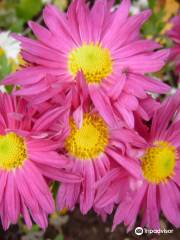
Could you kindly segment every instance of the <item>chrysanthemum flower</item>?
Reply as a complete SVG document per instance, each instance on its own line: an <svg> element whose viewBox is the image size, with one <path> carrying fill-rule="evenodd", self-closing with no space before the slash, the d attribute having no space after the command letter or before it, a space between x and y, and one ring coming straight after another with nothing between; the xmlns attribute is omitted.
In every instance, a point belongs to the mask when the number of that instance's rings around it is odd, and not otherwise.
<svg viewBox="0 0 180 240"><path fill-rule="evenodd" d="M127 196L120 204L115 214L114 220L113 229L120 223L123 222L128 226L128 230L132 229L136 221L137 216L141 213L143 217L142 222L142 226L145 226L151 229L160 229L160 222L159 217L161 210L165 217L176 227L180 227L180 210L179 205L180 191L179 192L180 181L180 121L176 116L180 111L180 91L177 94L166 100L156 112L152 120L152 125L150 129L142 124L138 126L138 132L143 136L146 141L146 147L143 149L137 149L132 153L136 159L140 158L139 167L141 167L143 179L141 178L130 183L129 190ZM111 191L112 196L117 194L122 191L117 186L112 193ZM118 177L116 177L111 184L113 185L118 183Z"/></svg>
<svg viewBox="0 0 180 240"><path fill-rule="evenodd" d="M56 7L49 5L44 9L43 16L47 29L34 22L28 23L39 40L33 40L23 37L16 37L21 41L23 50L22 54L25 60L33 64L32 66L21 71L16 74L11 76L6 79L5 84L16 84L21 86L21 89L16 92L16 94L31 95L39 102L38 97L34 92L37 88L45 98L52 98L52 95L47 95L54 89L54 95L57 95L57 91L68 90L75 84L75 80L79 71L82 71L88 86L89 94L96 108L103 117L107 123L111 124L108 116L107 111L115 118L122 117L131 128L134 124L133 112L139 107L139 99L146 98L146 91L160 93L168 92L169 87L163 83L146 76L144 74L158 71L163 67L168 54L168 50L154 51L162 46L150 40L143 40L140 36L140 29L142 25L150 16L151 12L147 10L135 16L129 16L130 0L124 0L116 11L111 11L113 1L97 0L91 9L86 5L84 0L73 0L66 14L60 12ZM56 77L46 79L49 74Z"/></svg>
<svg viewBox="0 0 180 240"><path fill-rule="evenodd" d="M128 145L143 146L144 142L139 138L138 134L133 131L125 129L121 127L115 129L109 126L99 114L95 110L89 111L87 110L82 113L83 118L79 117L79 121L74 115L69 117L69 127L64 127L59 141L65 144L60 150L69 160L70 165L72 166L70 171L81 176L83 180L81 183L76 183L72 184L66 183L61 183L59 191L57 201L59 209L67 208L71 210L73 209L76 203L79 203L81 212L84 214L88 212L94 204L95 195L97 194L95 187L96 182L106 175L109 170L117 166L121 166L131 174L139 177L140 172L137 171L136 162L125 156L125 150ZM63 125L61 122L61 129Z"/></svg>
<svg viewBox="0 0 180 240"><path fill-rule="evenodd" d="M64 110L57 108L48 112L37 119L36 112L32 109L27 108L27 103L22 99L13 97L9 95L0 93L0 168L0 216L3 227L6 230L11 223L17 223L19 216L22 215L27 226L31 227L32 223L32 219L44 229L47 225L47 214L54 212L54 202L46 181L45 177L51 180L65 181L68 182L81 181L80 177L67 173L65 170L67 166L67 161L64 156L60 156L56 151L57 147L57 143L53 142L48 137L49 132L48 131L49 125L62 115Z"/></svg>
<svg viewBox="0 0 180 240"><path fill-rule="evenodd" d="M176 64L176 69L177 73L180 73L180 16L175 16L177 17L174 17L172 21L173 27L168 33L168 34L172 39L175 43L175 45L172 49L171 54L171 59L174 60L175 60Z"/></svg>

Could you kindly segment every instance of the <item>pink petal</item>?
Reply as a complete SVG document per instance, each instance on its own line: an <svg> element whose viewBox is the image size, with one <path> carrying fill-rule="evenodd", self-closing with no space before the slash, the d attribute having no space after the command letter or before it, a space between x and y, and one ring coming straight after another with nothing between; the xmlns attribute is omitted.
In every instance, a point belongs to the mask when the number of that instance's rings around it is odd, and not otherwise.
<svg viewBox="0 0 180 240"><path fill-rule="evenodd" d="M85 161L83 165L84 176L84 180L82 183L82 191L80 195L80 209L83 214L85 214L90 210L93 205L94 200L95 188L94 190L95 179L95 175L94 171L93 162L91 161Z"/></svg>
<svg viewBox="0 0 180 240"><path fill-rule="evenodd" d="M156 185L152 185L150 184L148 188L147 195L147 207L146 211L147 217L147 226L151 229L160 229L159 211L158 206L158 202L157 204L158 199L157 194L157 189Z"/></svg>
<svg viewBox="0 0 180 240"><path fill-rule="evenodd" d="M16 183L15 182L15 178L14 174L10 173L9 172L7 180L7 184L5 194L5 199L7 207L7 213L6 213L9 217L11 222L14 224L16 224L18 220L18 218L20 214L20 202L19 193L17 189Z"/></svg>
<svg viewBox="0 0 180 240"><path fill-rule="evenodd" d="M99 112L104 118L105 121L112 126L114 126L116 125L116 121L111 104L107 96L99 89L95 86L91 85L90 87L89 85L89 90L91 98L95 106Z"/></svg>
<svg viewBox="0 0 180 240"><path fill-rule="evenodd" d="M160 190L160 202L161 208L165 216L172 224L178 228L179 226L180 228L179 208L178 203L179 205L179 199L175 199L174 186L169 182L165 184L161 184L159 188Z"/></svg>
<svg viewBox="0 0 180 240"><path fill-rule="evenodd" d="M109 149L107 151L108 155L109 155L118 163L130 173L134 176L138 178L141 177L141 170L139 164L135 161L131 160L124 156L122 156L113 150Z"/></svg>

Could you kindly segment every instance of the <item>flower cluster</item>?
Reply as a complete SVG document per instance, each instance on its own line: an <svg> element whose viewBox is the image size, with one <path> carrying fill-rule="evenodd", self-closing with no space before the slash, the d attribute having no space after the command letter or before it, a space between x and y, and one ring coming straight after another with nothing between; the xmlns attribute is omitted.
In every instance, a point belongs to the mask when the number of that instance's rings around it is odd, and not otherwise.
<svg viewBox="0 0 180 240"><path fill-rule="evenodd" d="M14 85L12 94L0 93L0 100L0 216L4 229L8 228L11 223L16 224L21 214L29 228L33 220L43 228L47 227L47 216L53 212L55 208L51 190L55 180L60 183L56 199L58 211L66 208L71 211L78 205L83 215L92 209L104 219L116 209L114 218L113 229L123 221L130 231L135 224L138 214L143 213L142 225L151 228L159 229L159 216L161 211L174 226L180 227L179 189L180 185L180 92L161 102L153 98L151 93L162 94L169 92L170 87L161 80L153 77L152 73L162 70L169 56L169 51L152 40L143 39L140 33L142 25L147 21L151 14L150 10L143 11L134 16L129 15L131 4L130 0L123 0L118 8L112 8L114 1L96 0L92 9L82 0L73 0L66 13L62 13L54 6L49 4L44 8L43 15L45 27L33 22L28 23L36 37L36 40L18 35L12 36L21 43L21 55L27 65L10 75L3 81L4 85ZM171 36L177 39L179 29L173 28Z"/></svg>

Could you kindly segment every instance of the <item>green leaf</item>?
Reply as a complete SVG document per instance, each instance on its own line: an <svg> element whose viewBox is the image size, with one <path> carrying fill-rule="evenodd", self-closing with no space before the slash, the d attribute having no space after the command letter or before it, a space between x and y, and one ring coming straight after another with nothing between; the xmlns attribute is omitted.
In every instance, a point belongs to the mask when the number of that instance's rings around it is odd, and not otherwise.
<svg viewBox="0 0 180 240"><path fill-rule="evenodd" d="M9 86L5 86L5 89L7 93L11 93L13 89L13 86L11 85L7 85Z"/></svg>
<svg viewBox="0 0 180 240"><path fill-rule="evenodd" d="M157 3L157 1L155 0L149 0L148 4L149 6L149 8L154 9Z"/></svg>
<svg viewBox="0 0 180 240"><path fill-rule="evenodd" d="M41 10L43 5L41 0L20 0L20 2L16 9L17 15L20 19L21 18L26 21L31 19L38 14Z"/></svg>
<svg viewBox="0 0 180 240"><path fill-rule="evenodd" d="M40 228L39 227L37 224L33 224L32 227L31 231L34 232L38 232Z"/></svg>
<svg viewBox="0 0 180 240"><path fill-rule="evenodd" d="M59 187L59 183L58 182L54 182L52 185L52 189L53 197L56 198Z"/></svg>
<svg viewBox="0 0 180 240"><path fill-rule="evenodd" d="M12 32L18 32L19 33L23 31L24 23L25 23L24 20L20 19L18 19L15 23L10 26L11 33Z"/></svg>
<svg viewBox="0 0 180 240"><path fill-rule="evenodd" d="M8 63L8 59L6 58L5 54L4 54L0 56L0 80L2 80L6 76L11 73L12 69L12 66Z"/></svg>
<svg viewBox="0 0 180 240"><path fill-rule="evenodd" d="M57 236L56 237L54 240L64 240L64 238L62 234L60 234Z"/></svg>

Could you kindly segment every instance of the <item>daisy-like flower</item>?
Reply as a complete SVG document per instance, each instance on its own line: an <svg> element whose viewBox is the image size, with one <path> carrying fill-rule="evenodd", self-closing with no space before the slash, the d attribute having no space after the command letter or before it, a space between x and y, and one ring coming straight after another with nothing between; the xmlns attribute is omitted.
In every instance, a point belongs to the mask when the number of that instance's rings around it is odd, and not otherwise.
<svg viewBox="0 0 180 240"><path fill-rule="evenodd" d="M5 55L9 62L9 64L12 64L12 70L13 72L17 70L18 69L20 65L24 64L24 62L22 58L20 53L21 51L21 45L20 41L17 40L10 35L10 32L0 32L0 56L4 54L6 54Z"/></svg>
<svg viewBox="0 0 180 240"><path fill-rule="evenodd" d="M123 118L127 123L129 127L133 127L134 123L133 112L140 108L139 99L146 98L146 91L160 93L164 93L168 91L169 87L163 83L146 76L144 74L158 71L164 66L169 50L153 51L162 47L153 41L149 40L143 40L140 36L140 29L144 22L148 19L151 14L149 10L144 11L136 16L129 16L130 0L123 0L118 9L111 11L113 1L101 0L97 0L91 9L86 5L84 0L73 0L66 14L60 12L55 6L49 5L44 9L43 16L47 29L34 22L28 23L39 40L33 40L20 36L16 37L21 41L23 51L22 53L25 60L33 64L31 67L24 69L16 74L11 76L6 79L5 84L16 84L21 86L21 89L16 92L17 95L27 95L35 98L39 102L38 96L33 92L38 89L44 95L43 100L51 98L53 94L57 96L57 90L66 92L76 83L75 79L79 71L82 71L88 87L89 94L97 110L109 125L110 123L109 115L113 115L113 121L116 122L116 118ZM50 78L49 75L55 76Z"/></svg>
<svg viewBox="0 0 180 240"><path fill-rule="evenodd" d="M32 109L27 108L27 104L24 100L5 94L0 93L0 168L0 216L3 227L6 231L11 223L16 224L20 215L24 217L25 222L28 227L32 227L32 219L43 228L47 227L47 214L54 212L54 202L47 183L45 179L72 182L76 181L78 182L82 180L79 177L65 172L67 160L56 152L57 144L48 138L48 131L49 125L62 115L64 110L57 108L50 111L38 118L36 116L36 112Z"/></svg>
<svg viewBox="0 0 180 240"><path fill-rule="evenodd" d="M180 16L175 16L177 17L174 17L172 21L173 27L168 33L169 37L174 41L175 45L172 49L171 54L171 60L174 60L176 64L176 69L177 73L180 73Z"/></svg>
<svg viewBox="0 0 180 240"><path fill-rule="evenodd" d="M114 220L113 229L120 223L123 222L128 226L128 230L132 229L136 221L137 216L141 213L143 217L142 222L142 226L145 226L151 229L160 229L160 212L162 211L165 217L176 227L180 227L180 210L179 206L180 192L179 190L180 184L180 121L177 117L180 110L180 92L177 92L177 94L168 98L156 112L152 120L152 125L150 129L139 122L137 129L146 142L146 147L143 149L135 149L133 154L136 159L140 158L139 165L142 171L142 177L134 181L130 181L129 190L125 198L120 204L115 214ZM118 176L110 182L113 185L119 181ZM117 187L112 194L116 195L122 190Z"/></svg>
<svg viewBox="0 0 180 240"><path fill-rule="evenodd" d="M126 146L130 145L143 146L144 142L139 138L138 134L133 131L120 127L115 129L108 125L95 109L90 109L83 110L82 117L78 117L70 114L68 128L63 126L67 124L60 123L63 130L60 136L58 136L59 141L63 143L62 147L60 150L65 157L69 159L69 162L72 167L68 170L73 174L77 174L81 176L83 180L81 183L62 183L59 190L57 200L58 207L60 210L66 208L72 210L77 202L79 203L81 212L85 215L94 205L94 200L97 193L95 189L96 182L106 175L109 170L117 166L120 166L131 174L139 177L140 171L138 173L136 166L137 163L124 155ZM98 197L101 193L99 191Z"/></svg>

